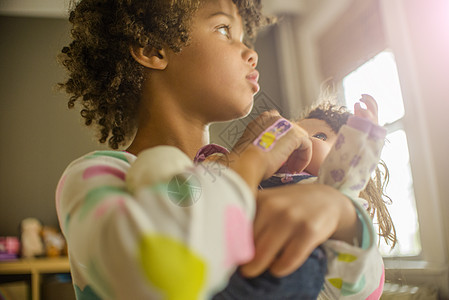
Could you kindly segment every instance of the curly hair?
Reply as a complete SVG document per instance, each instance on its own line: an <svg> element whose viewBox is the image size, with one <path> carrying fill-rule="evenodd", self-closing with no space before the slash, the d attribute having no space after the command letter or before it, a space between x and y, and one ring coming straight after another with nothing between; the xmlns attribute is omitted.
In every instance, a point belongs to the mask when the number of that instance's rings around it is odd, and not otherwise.
<svg viewBox="0 0 449 300"><path fill-rule="evenodd" d="M144 68L133 59L129 51L130 45L137 45L141 47L150 46L160 50L166 47L177 53L188 44L191 21L194 14L205 0L160 0L144 1L130 0L82 0L76 4L72 1L69 21L72 25L71 33L72 39L71 43L63 48L58 57L59 62L68 70L69 78L58 86L70 95L67 107L72 108L79 102L82 107L80 113L87 126L95 125L99 134L99 142L108 144L114 150L126 144L132 137L137 127L136 115L144 79ZM261 0L232 0L236 5L244 23L245 43L252 46L258 28L271 23L272 19L261 15Z"/></svg>
<svg viewBox="0 0 449 300"><path fill-rule="evenodd" d="M374 172L374 176L369 180L364 190L360 192L360 197L368 201L368 206L367 211L373 219L375 215L379 226L379 236L383 237L387 244L392 243L391 248L394 248L397 242L396 231L391 217L385 204L391 204L392 201L390 197L385 194L385 189L389 181L389 171L384 161L380 161ZM352 115L345 106L341 106L329 101L319 103L304 114L303 119L316 119L325 121L328 126L337 134L341 127L347 122L348 118Z"/></svg>

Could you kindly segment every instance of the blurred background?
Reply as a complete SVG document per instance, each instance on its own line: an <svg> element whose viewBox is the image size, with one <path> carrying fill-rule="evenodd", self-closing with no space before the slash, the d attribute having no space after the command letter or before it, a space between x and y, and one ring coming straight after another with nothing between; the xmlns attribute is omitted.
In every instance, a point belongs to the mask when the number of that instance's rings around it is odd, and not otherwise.
<svg viewBox="0 0 449 300"><path fill-rule="evenodd" d="M322 92L330 86L340 103L352 107L362 93L372 94L380 104L380 123L388 129L387 141L382 157L390 169L391 179L387 192L394 202L389 207L399 238L399 245L393 249L380 242L389 281L405 285L427 286L438 289L440 299L449 299L448 259L449 253L449 187L447 173L449 169L449 115L449 0L263 0L265 13L278 16L280 22L261 31L255 47L258 52L261 90L256 97L253 111L247 118L230 123L213 124L210 128L212 142L231 147L249 121L264 110L275 108L288 118L296 118L307 107L318 100ZM54 0L0 0L0 236L19 235L19 224L24 218L33 217L50 226L58 227L54 203L54 193L59 177L69 162L87 152L104 147L98 144L90 131L82 127L78 112L67 109L67 96L55 90L57 83L65 79L64 71L57 63L55 57L69 39L69 25L67 19L68 1Z"/></svg>

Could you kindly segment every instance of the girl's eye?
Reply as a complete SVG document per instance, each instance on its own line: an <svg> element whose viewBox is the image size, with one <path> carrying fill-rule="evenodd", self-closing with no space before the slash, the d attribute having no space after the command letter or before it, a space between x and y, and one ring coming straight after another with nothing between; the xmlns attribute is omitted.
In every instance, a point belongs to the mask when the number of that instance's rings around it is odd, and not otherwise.
<svg viewBox="0 0 449 300"><path fill-rule="evenodd" d="M326 141L327 139L327 135L324 133L317 133L313 135L313 137L321 140Z"/></svg>
<svg viewBox="0 0 449 300"><path fill-rule="evenodd" d="M217 30L217 31L225 36L229 39L231 36L230 30L230 26L228 25L224 25L220 26Z"/></svg>

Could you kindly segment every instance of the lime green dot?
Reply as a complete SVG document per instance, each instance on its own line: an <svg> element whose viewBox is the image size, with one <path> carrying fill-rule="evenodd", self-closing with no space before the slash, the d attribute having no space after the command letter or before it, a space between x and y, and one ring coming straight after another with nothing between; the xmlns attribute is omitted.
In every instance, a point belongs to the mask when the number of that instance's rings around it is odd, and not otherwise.
<svg viewBox="0 0 449 300"><path fill-rule="evenodd" d="M148 234L143 237L139 245L139 257L146 277L148 281L170 300L179 299L198 299L205 282L206 276L206 264L198 255L194 253L185 245L181 242L169 237L157 234Z"/></svg>
<svg viewBox="0 0 449 300"><path fill-rule="evenodd" d="M357 256L351 255L353 254L343 253L339 253L338 258L339 261L348 262L348 263L357 260Z"/></svg>
<svg viewBox="0 0 449 300"><path fill-rule="evenodd" d="M341 289L342 288L343 280L340 278L331 278L327 280L332 284L332 285L338 289Z"/></svg>

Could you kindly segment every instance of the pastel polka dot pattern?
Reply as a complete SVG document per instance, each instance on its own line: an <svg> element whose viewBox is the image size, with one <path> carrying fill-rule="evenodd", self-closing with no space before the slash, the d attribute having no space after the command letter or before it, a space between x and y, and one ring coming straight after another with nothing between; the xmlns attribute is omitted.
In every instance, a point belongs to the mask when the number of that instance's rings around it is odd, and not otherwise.
<svg viewBox="0 0 449 300"><path fill-rule="evenodd" d="M127 163L129 163L126 157L123 152L117 151L97 151L85 157L86 159L90 159L95 158L102 156L106 156L116 158L123 161Z"/></svg>
<svg viewBox="0 0 449 300"><path fill-rule="evenodd" d="M104 215L108 210L114 207L118 207L120 211L124 212L125 210L125 200L124 198L119 196L108 200L103 202L96 208L95 213L95 217L99 218L100 217Z"/></svg>
<svg viewBox="0 0 449 300"><path fill-rule="evenodd" d="M91 190L87 193L79 214L80 219L85 218L89 212L91 212L94 207L98 205L106 196L111 195L127 195L126 191L122 188L113 186L102 186Z"/></svg>
<svg viewBox="0 0 449 300"><path fill-rule="evenodd" d="M139 251L138 256L145 275L151 286L157 287L167 300L183 299L188 300L199 299L200 293L205 284L207 272L206 263L196 254L181 242L167 236L156 234L147 234L141 240L138 247Z"/></svg>
<svg viewBox="0 0 449 300"><path fill-rule="evenodd" d="M62 176L57 186L55 198L55 203L58 220L61 225L60 207L60 202L62 191L63 188L67 177L65 174L64 176Z"/></svg>
<svg viewBox="0 0 449 300"><path fill-rule="evenodd" d="M125 173L122 171L113 167L105 165L96 165L98 166L93 166L86 169L83 173L83 179L88 179L96 176L107 175L111 175L116 177L124 181L125 179Z"/></svg>
<svg viewBox="0 0 449 300"><path fill-rule="evenodd" d="M342 135L338 135L337 140L338 141L336 141L334 146L336 150L339 150L344 143L345 141L345 137Z"/></svg>
<svg viewBox="0 0 449 300"><path fill-rule="evenodd" d="M252 228L251 223L239 207L235 206L227 206L225 213L225 228L226 250L226 255L225 266L228 267L244 263L250 260L254 255L254 251Z"/></svg>
<svg viewBox="0 0 449 300"><path fill-rule="evenodd" d="M366 284L365 276L363 274L359 281L354 284L352 283L347 282L343 282L341 290L341 295L343 296L347 296L359 293L365 286Z"/></svg>
<svg viewBox="0 0 449 300"><path fill-rule="evenodd" d="M98 297L89 285L85 286L85 287L82 291L78 285L74 284L74 288L77 300L100 300L102 299Z"/></svg>
<svg viewBox="0 0 449 300"><path fill-rule="evenodd" d="M332 284L332 285L338 289L341 289L342 287L343 282L342 278L331 278L327 280Z"/></svg>
<svg viewBox="0 0 449 300"><path fill-rule="evenodd" d="M339 253L337 258L339 261L348 262L348 263L357 260L357 257L354 255L353 255L346 253Z"/></svg>
<svg viewBox="0 0 449 300"><path fill-rule="evenodd" d="M63 225L64 223L64 230L67 230L68 228L71 217L70 213L69 215L68 213L65 219ZM68 236L68 232L66 237L67 238ZM62 224L61 222L60 224Z"/></svg>
<svg viewBox="0 0 449 300"><path fill-rule="evenodd" d="M330 173L334 182L341 182L343 179L345 175L345 171L342 169L335 169L337 170L332 170Z"/></svg>
<svg viewBox="0 0 449 300"><path fill-rule="evenodd" d="M376 300L380 299L381 295L382 295L385 278L385 271L383 267L382 269L382 275L379 286L378 287L371 295L366 298L366 300Z"/></svg>
<svg viewBox="0 0 449 300"><path fill-rule="evenodd" d="M95 260L91 260L89 264L88 265L88 271L87 269L90 278L95 282L96 282L96 286L104 293L108 295L113 295L112 290L108 283L104 278L106 277L100 273L95 264ZM109 297L107 298L112 298L110 297Z"/></svg>
<svg viewBox="0 0 449 300"><path fill-rule="evenodd" d="M365 286L365 278L363 275L360 280L358 282L354 283L345 282L342 278L329 278L328 280L331 285L340 290L341 290L341 295L343 296L347 296L355 294L361 291Z"/></svg>

